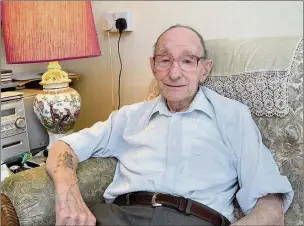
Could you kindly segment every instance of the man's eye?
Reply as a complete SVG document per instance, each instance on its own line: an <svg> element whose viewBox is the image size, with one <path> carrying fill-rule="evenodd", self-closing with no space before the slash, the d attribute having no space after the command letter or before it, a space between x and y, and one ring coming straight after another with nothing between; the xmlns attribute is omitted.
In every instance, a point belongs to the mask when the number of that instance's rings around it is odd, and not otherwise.
<svg viewBox="0 0 304 226"><path fill-rule="evenodd" d="M186 64L192 64L196 61L193 59L183 59L183 61L182 62Z"/></svg>
<svg viewBox="0 0 304 226"><path fill-rule="evenodd" d="M162 64L163 63L167 63L170 62L170 59L161 59Z"/></svg>

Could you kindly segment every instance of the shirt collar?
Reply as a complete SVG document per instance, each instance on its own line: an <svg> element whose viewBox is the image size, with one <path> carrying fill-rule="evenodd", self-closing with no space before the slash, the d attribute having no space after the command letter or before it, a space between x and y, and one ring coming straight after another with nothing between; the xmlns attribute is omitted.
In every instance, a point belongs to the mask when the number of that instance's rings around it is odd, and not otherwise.
<svg viewBox="0 0 304 226"><path fill-rule="evenodd" d="M206 97L200 86L190 106L187 111L180 113L188 113L193 111L196 110L206 113L209 117L213 118L214 114L212 105ZM173 114L168 109L165 98L161 95L160 94L157 98L156 103L150 115L149 120L151 119L154 114L158 112L160 114L168 116L172 116Z"/></svg>

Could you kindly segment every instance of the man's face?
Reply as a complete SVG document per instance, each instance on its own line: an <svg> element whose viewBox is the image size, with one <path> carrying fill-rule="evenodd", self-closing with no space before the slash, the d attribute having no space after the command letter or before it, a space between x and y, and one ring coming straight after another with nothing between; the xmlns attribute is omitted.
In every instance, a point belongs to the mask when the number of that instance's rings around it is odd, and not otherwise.
<svg viewBox="0 0 304 226"><path fill-rule="evenodd" d="M150 63L154 76L158 83L161 93L167 101L182 101L191 99L196 93L199 83L204 81L212 68L212 61L203 59L199 60L203 55L203 48L197 35L191 30L184 28L173 28L162 35L156 47L155 57L150 57Z"/></svg>

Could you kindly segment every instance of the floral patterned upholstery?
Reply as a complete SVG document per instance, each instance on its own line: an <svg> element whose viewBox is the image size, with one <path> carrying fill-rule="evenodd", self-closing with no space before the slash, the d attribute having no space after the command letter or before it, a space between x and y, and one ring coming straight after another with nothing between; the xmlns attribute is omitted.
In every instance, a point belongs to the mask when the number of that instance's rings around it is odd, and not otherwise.
<svg viewBox="0 0 304 226"><path fill-rule="evenodd" d="M36 168L18 173L5 179L1 184L1 188L2 192L9 197L16 211L21 226L30 225L40 226L51 225L55 225L55 200L54 185L46 170L44 165ZM107 158L92 158L80 163L77 170L77 178L78 176L80 190L83 197L89 208L94 204L104 202L103 195L106 188L112 180L116 163L115 159ZM96 178L101 178L97 182Z"/></svg>
<svg viewBox="0 0 304 226"><path fill-rule="evenodd" d="M282 173L288 177L295 192L294 200L290 208L286 214L286 225L303 225L304 194L303 187L304 179L303 156L303 39L296 49L290 68L287 71L287 78L286 82L288 86L288 106L278 105L283 107L277 108L259 115L253 112L253 116L262 134L265 145L269 147L275 158ZM19 173L5 179L1 184L1 191L9 197L15 208L21 225L55 225L54 199L54 186L44 167L44 166L36 168ZM92 158L80 163L77 172L80 189L85 201L89 207L97 203L104 202L103 197L103 192L112 180L117 160L109 158ZM156 82L153 80L149 88L149 93L147 100L152 99L159 95L159 91ZM236 219L242 217L242 213L236 201L235 215ZM211 80L208 82L210 88L219 86L213 86ZM236 76L241 74L237 73L230 76ZM216 78L212 78L212 81L216 82ZM240 101L249 100L240 98ZM95 179L100 177L100 181Z"/></svg>
<svg viewBox="0 0 304 226"><path fill-rule="evenodd" d="M289 94L288 101L290 108L290 110L287 116L282 118L276 117L263 117L253 116L256 122L261 131L264 143L272 152L282 174L286 175L290 181L295 192L293 203L286 214L286 225L303 225L304 213L303 214L304 206L304 192L303 188L304 182L303 149L303 40L302 40L296 50L289 72L288 90Z"/></svg>

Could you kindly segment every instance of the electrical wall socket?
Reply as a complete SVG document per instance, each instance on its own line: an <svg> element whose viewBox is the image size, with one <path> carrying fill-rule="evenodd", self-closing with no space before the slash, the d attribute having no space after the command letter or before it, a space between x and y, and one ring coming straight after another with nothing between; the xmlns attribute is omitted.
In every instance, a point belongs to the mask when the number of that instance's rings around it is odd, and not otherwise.
<svg viewBox="0 0 304 226"><path fill-rule="evenodd" d="M110 30L105 28L104 29L104 30L108 30L111 32L119 32L115 25L116 20L119 18L124 18L127 22L127 28L123 31L125 32L129 32L133 31L133 27L132 18L131 12L127 11L123 12L119 12L107 13L105 14L104 23L109 23L113 26L107 26L112 28Z"/></svg>

